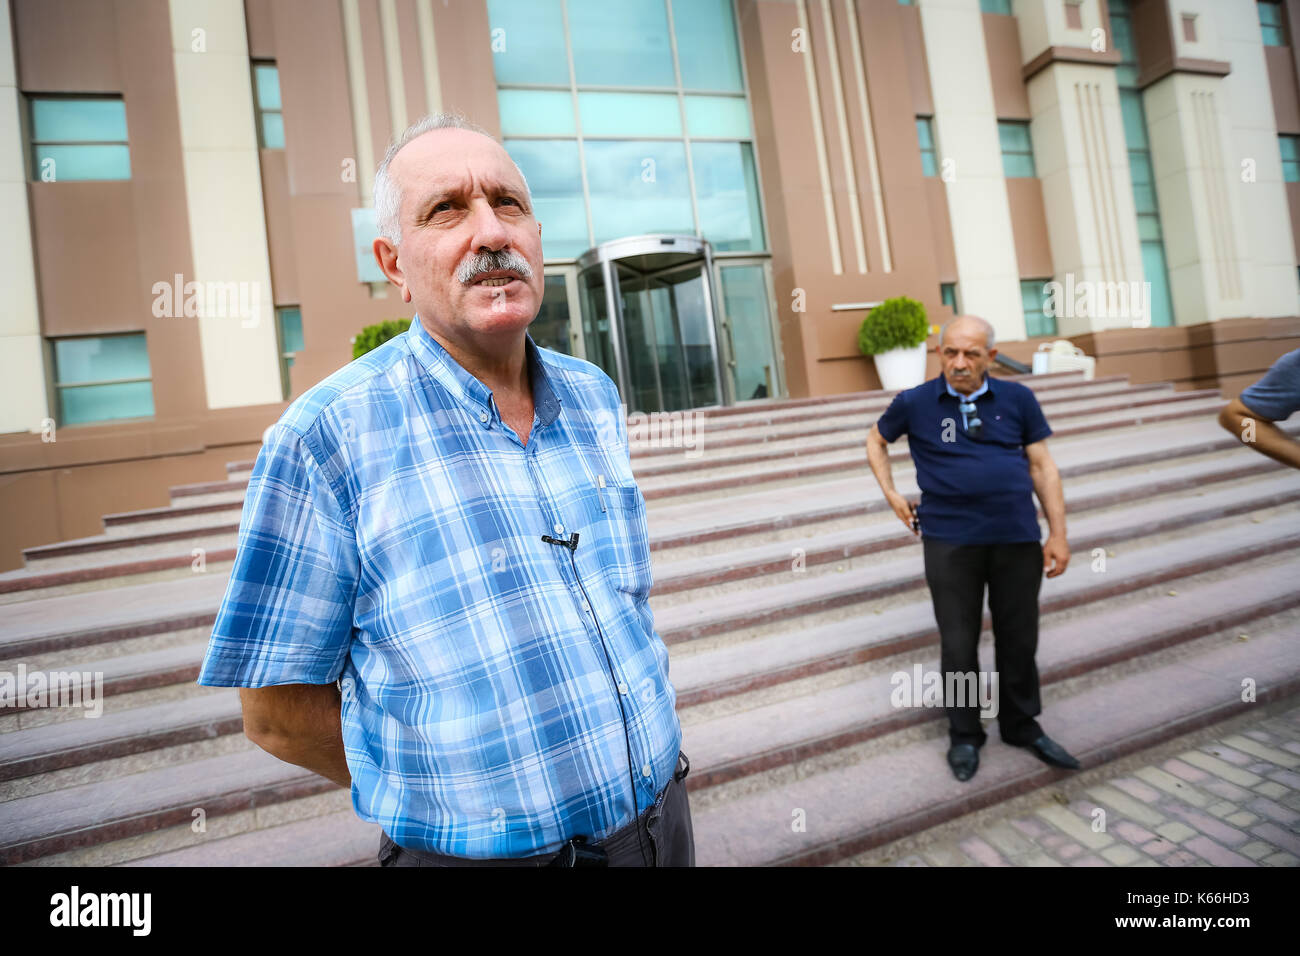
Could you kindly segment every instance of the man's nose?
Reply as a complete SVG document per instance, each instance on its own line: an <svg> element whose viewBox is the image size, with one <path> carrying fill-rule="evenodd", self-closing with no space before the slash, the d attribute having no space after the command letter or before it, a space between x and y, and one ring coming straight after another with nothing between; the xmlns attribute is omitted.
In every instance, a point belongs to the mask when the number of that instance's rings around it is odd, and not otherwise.
<svg viewBox="0 0 1300 956"><path fill-rule="evenodd" d="M476 201L471 206L471 220L473 231L471 248L476 251L485 250L498 251L508 242L508 232L489 203L485 201Z"/></svg>

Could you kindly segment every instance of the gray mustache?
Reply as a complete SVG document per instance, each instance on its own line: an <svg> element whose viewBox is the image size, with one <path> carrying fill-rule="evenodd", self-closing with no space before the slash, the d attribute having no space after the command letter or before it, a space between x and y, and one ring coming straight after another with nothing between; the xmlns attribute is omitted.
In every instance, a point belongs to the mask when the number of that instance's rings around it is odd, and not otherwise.
<svg viewBox="0 0 1300 956"><path fill-rule="evenodd" d="M500 252L475 253L458 268L457 279L464 284L471 284L480 276L491 271L507 270L517 272L524 280L532 277L532 271L530 265L522 255L512 250L504 250Z"/></svg>

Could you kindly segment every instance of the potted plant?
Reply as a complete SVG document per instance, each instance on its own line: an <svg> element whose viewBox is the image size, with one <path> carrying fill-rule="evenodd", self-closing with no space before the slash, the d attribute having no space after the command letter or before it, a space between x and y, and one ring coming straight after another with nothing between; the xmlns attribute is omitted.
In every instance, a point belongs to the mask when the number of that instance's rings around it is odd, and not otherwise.
<svg viewBox="0 0 1300 956"><path fill-rule="evenodd" d="M932 331L923 304L905 296L888 299L871 309L864 318L858 333L859 350L865 355L872 356L883 388L887 390L899 390L913 387L925 381L926 355L926 341Z"/></svg>
<svg viewBox="0 0 1300 956"><path fill-rule="evenodd" d="M383 321L379 323L365 327L352 341L354 359L358 358L392 338L406 331L411 323L412 318L397 318Z"/></svg>

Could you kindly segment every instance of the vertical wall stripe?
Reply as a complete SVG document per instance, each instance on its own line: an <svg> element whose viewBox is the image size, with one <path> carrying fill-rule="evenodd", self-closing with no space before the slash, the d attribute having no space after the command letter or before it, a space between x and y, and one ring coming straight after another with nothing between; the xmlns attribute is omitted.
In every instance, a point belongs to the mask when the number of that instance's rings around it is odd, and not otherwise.
<svg viewBox="0 0 1300 956"><path fill-rule="evenodd" d="M282 402L280 359L271 287L269 254L243 0L169 0L183 171L194 275L185 279L197 282L204 300L215 307L197 318L208 407L212 409ZM206 46L202 52L193 51L191 37L196 27L205 30ZM172 284L173 276L150 276L145 279Z"/></svg>
<svg viewBox="0 0 1300 956"><path fill-rule="evenodd" d="M431 114L441 111L442 104L433 18L430 6L431 0L416 0L416 4L422 73L425 86L427 110Z"/></svg>
<svg viewBox="0 0 1300 956"><path fill-rule="evenodd" d="M393 137L399 136L408 124L406 99L403 76L403 66L395 0L380 0L379 6L382 40L384 51L390 115L390 123Z"/></svg>
<svg viewBox="0 0 1300 956"><path fill-rule="evenodd" d="M848 203L856 256L857 270L860 274L867 272L864 236L860 210L855 167L844 99L839 59L839 49L829 0L821 0L821 8L826 30L828 53L828 67L832 82L832 91L846 181Z"/></svg>
<svg viewBox="0 0 1300 956"><path fill-rule="evenodd" d="M1241 297L1240 277L1234 252L1236 245L1232 221L1225 192L1223 160L1214 94L1207 91L1193 91L1191 99L1201 161L1201 167L1208 210L1211 218L1210 234L1214 244L1219 293L1222 298L1234 299Z"/></svg>
<svg viewBox="0 0 1300 956"><path fill-rule="evenodd" d="M856 6L856 0L844 0L846 13L849 23L854 66L855 84L860 110L863 133L865 138L875 219L882 252L883 270L888 273L892 271L892 257L886 220L883 205L883 194L868 93Z"/></svg>
<svg viewBox="0 0 1300 956"><path fill-rule="evenodd" d="M340 0L344 32L346 61L352 112L354 143L357 155L357 175L360 205L369 207L373 202L373 182L376 163L371 138L371 125L358 0Z"/></svg>
<svg viewBox="0 0 1300 956"><path fill-rule="evenodd" d="M5 382L4 401L0 403L0 434L22 431L39 432L49 410L35 268L20 110L23 104L17 87L16 62L9 0L0 0L0 285L4 298L4 308L0 310L0 381Z"/></svg>
<svg viewBox="0 0 1300 956"><path fill-rule="evenodd" d="M833 198L831 189L829 168L816 76L814 70L812 45L805 0L798 0L798 10L799 24L806 42L803 54L805 78L810 102L810 118L812 122L821 188L831 256L833 274L843 274L843 268Z"/></svg>

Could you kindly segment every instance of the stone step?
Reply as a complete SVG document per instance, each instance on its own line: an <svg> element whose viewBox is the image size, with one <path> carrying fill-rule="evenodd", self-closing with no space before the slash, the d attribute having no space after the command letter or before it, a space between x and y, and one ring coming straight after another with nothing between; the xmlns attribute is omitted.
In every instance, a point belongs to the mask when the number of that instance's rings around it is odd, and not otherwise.
<svg viewBox="0 0 1300 956"><path fill-rule="evenodd" d="M953 778L945 763L946 735L886 747L854 763L695 808L692 816L699 865L825 865L1061 780L1065 772L1049 767L1022 750L1001 745L994 731L975 778L963 783ZM1050 722L1060 740L1089 769L1240 714L1256 704L1242 702L1243 680L1252 680L1258 702L1283 700L1300 694L1300 665L1293 632L1275 631L1210 649L1157 668L1114 679L1050 703Z"/></svg>
<svg viewBox="0 0 1300 956"><path fill-rule="evenodd" d="M148 574L154 580L182 577L194 572L194 548L203 548L204 561L213 565L229 564L234 559L237 534L233 527L211 536L197 533L187 539L172 533L161 544L149 535L135 539L109 538L112 543L138 541L140 548L160 551L169 547L178 549L169 557L112 561L108 550L48 559L27 569L0 574L0 604L67 593L141 583L135 577ZM1188 463L1174 458L1156 463L1149 475L1136 479L1129 475L1107 481L1069 482L1065 487L1070 512L1100 506L1099 498L1108 491L1115 502L1263 473L1283 466L1239 445L1227 448L1217 459ZM756 537L768 539L782 530L808 529L827 523L881 515L889 510L874 482L866 490L856 480L842 489L814 489L810 496L819 507L803 512L786 512L732 526L730 538ZM651 549L660 557L667 551L691 547L697 533L672 536L656 535L657 519L651 527ZM1072 446L1062 445L1062 453L1055 456L1063 478L1072 478L1079 464L1094 467L1095 456L1071 454ZM905 465L896 471L895 480L899 491L914 498L917 493L912 470ZM772 512L775 507L790 508L788 496L784 502L755 503L754 513ZM656 593L672 590L667 580L656 579ZM723 537L715 532L711 541ZM124 546L123 554L134 553Z"/></svg>
<svg viewBox="0 0 1300 956"><path fill-rule="evenodd" d="M378 866L377 857L382 831L379 825L363 822L352 810L324 815L199 844L179 850L143 857L120 865L157 867L274 866Z"/></svg>
<svg viewBox="0 0 1300 956"><path fill-rule="evenodd" d="M938 635L931 620L926 642L903 652L873 660L866 673L850 682L743 709L737 699L724 715L691 723L679 688L678 709L683 712L684 747L699 771L691 774L697 788L717 785L945 717L941 707L893 706L894 676L901 672L910 677L918 666L922 674L939 671ZM1163 591L1114 606L1101 605L1094 613L1041 622L1037 661L1042 687L1231 628L1254 637L1251 623L1300 606L1300 592L1295 587L1296 565L1291 563L1255 568L1188 589L1179 587L1175 598ZM883 618L869 615L855 619L862 629L862 649L870 648ZM986 672L996 669L992 644L987 629L980 649L981 667ZM786 635L790 645L799 643L795 635Z"/></svg>
<svg viewBox="0 0 1300 956"><path fill-rule="evenodd" d="M1063 575L1043 581L1043 600L1071 594L1074 604L1095 600L1156 581L1221 566L1223 562L1291 550L1300 542L1300 515L1291 510L1259 523L1233 522L1231 526L1207 531L1195 527L1197 522L1223 516L1222 501L1206 504L1206 513L1197 514L1194 498L1176 520L1165 517L1165 508L1122 509L1072 522L1070 530L1071 549L1076 555ZM883 572L879 566L856 567L839 574L807 575L786 574L779 578L754 579L755 588L712 594L693 601L673 604L655 612L656 629L666 644L671 645L719 635L775 625L792 618L807 617L921 589L925 586L921 548L913 541ZM1108 559L1105 584L1099 584L1085 553L1096 547L1117 550L1117 556ZM1185 535L1147 547L1119 546L1135 537L1176 529L1190 529L1191 538ZM1265 506L1247 499L1242 506L1254 510Z"/></svg>
<svg viewBox="0 0 1300 956"><path fill-rule="evenodd" d="M151 832L193 820L196 808L210 818L339 789L336 784L318 775L279 760L256 748L238 753L177 764L0 803L0 865L12 865L59 853Z"/></svg>

